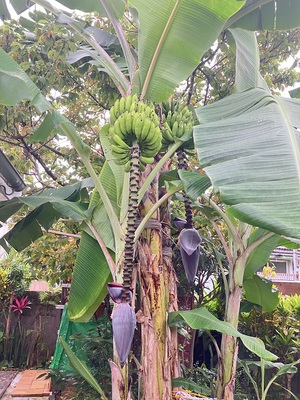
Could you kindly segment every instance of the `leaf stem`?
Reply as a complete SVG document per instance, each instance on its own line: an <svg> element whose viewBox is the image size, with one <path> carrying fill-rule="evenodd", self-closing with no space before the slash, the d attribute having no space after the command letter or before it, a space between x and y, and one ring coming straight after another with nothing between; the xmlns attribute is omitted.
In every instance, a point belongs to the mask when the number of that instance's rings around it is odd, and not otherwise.
<svg viewBox="0 0 300 400"><path fill-rule="evenodd" d="M137 68L137 64L135 60L126 37L119 20L112 13L107 1L105 0L100 0L102 5L106 12L114 28L116 34L120 42L124 55L128 69L130 80L132 80L134 73Z"/></svg>
<svg viewBox="0 0 300 400"><path fill-rule="evenodd" d="M227 215L220 208L214 201L207 196L203 194L201 196L219 215L224 221L228 228L228 229L232 236L235 242L240 245L243 245L241 238L238 233L236 228Z"/></svg>
<svg viewBox="0 0 300 400"><path fill-rule="evenodd" d="M174 18L176 14L181 3L181 0L177 0L169 17L161 36L156 48L152 59L145 79L142 90L141 95L141 99L143 99L146 95L152 76L155 67L160 53L165 40L170 29Z"/></svg>
<svg viewBox="0 0 300 400"><path fill-rule="evenodd" d="M67 137L69 138L74 147L81 159L90 176L93 180L95 187L98 191L106 211L111 222L111 225L114 233L116 246L123 237L124 236L123 231L113 207L111 202L98 177L89 159L89 151L87 152L88 147L84 143L76 132L75 128L72 123L72 129L69 128L66 123L61 122L59 126Z"/></svg>
<svg viewBox="0 0 300 400"><path fill-rule="evenodd" d="M135 238L134 241L136 242L144 229L147 223L156 210L169 198L175 194L177 192L183 189L183 188L182 184L177 187L169 191L156 202L151 208L145 216L136 230L135 234Z"/></svg>
<svg viewBox="0 0 300 400"><path fill-rule="evenodd" d="M176 151L184 142L179 140L175 143L172 146L157 163L146 179L139 191L139 196L138 198L139 204L151 183L155 177L162 167L167 161Z"/></svg>
<svg viewBox="0 0 300 400"><path fill-rule="evenodd" d="M87 224L89 228L94 235L105 257L110 269L113 279L115 280L116 269L116 265L102 239L95 227L91 222L92 221L86 221Z"/></svg>

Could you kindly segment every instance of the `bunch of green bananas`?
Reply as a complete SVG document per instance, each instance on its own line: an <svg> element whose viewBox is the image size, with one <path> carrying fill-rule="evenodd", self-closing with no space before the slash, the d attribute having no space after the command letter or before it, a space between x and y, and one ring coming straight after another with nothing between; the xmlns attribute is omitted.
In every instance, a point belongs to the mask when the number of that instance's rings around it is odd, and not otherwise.
<svg viewBox="0 0 300 400"><path fill-rule="evenodd" d="M179 102L178 104L172 100L171 102L164 102L162 105L163 125L161 129L162 135L162 146L161 150L166 151L169 145L175 142L186 132L192 129L193 125L193 116L191 111L186 106L180 110Z"/></svg>
<svg viewBox="0 0 300 400"><path fill-rule="evenodd" d="M131 149L134 144L138 144L140 149L140 161L143 165L154 163L154 158L161 148L161 142L162 138L159 126L159 119L155 112L154 104L139 101L137 95L133 95L125 98L118 99L112 107L110 111L110 137L112 152L116 163L120 165L126 165L127 170L131 155Z"/></svg>

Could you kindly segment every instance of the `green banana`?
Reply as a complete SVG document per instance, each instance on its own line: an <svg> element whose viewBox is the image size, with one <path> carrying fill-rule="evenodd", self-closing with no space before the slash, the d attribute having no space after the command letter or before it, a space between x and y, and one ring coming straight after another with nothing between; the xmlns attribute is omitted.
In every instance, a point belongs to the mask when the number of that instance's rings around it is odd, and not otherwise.
<svg viewBox="0 0 300 400"><path fill-rule="evenodd" d="M126 172L130 172L131 167L131 163L130 160L128 161L127 162L124 166L124 171Z"/></svg>
<svg viewBox="0 0 300 400"><path fill-rule="evenodd" d="M174 142L174 138L171 130L168 124L166 123L165 123L162 128L162 133L163 139L164 137L167 141L171 142Z"/></svg>
<svg viewBox="0 0 300 400"><path fill-rule="evenodd" d="M115 122L113 126L114 127L114 131L116 135L120 136L121 139L124 139L125 137L125 136L122 132L120 125L120 122L119 117Z"/></svg>
<svg viewBox="0 0 300 400"><path fill-rule="evenodd" d="M121 139L118 135L114 135L113 138L112 138L116 145L126 150L130 150L131 147Z"/></svg>
<svg viewBox="0 0 300 400"><path fill-rule="evenodd" d="M113 125L117 118L115 115L115 109L114 104L110 109L110 124Z"/></svg>
<svg viewBox="0 0 300 400"><path fill-rule="evenodd" d="M125 98L123 97L122 96L119 102L119 107L120 115L124 113L125 111Z"/></svg>
<svg viewBox="0 0 300 400"><path fill-rule="evenodd" d="M172 127L172 135L175 137L179 136L178 135L179 127L178 121L177 123L176 119Z"/></svg>
<svg viewBox="0 0 300 400"><path fill-rule="evenodd" d="M130 95L126 97L125 102L125 111L130 111L130 108L132 104L133 99L134 98Z"/></svg>
<svg viewBox="0 0 300 400"><path fill-rule="evenodd" d="M137 110L139 113L143 113L144 112L146 107L145 103L144 103L141 101L139 101L137 105Z"/></svg>
<svg viewBox="0 0 300 400"><path fill-rule="evenodd" d="M180 138L183 134L185 130L185 126L183 122L184 121L180 121L178 129L177 137L179 137Z"/></svg>
<svg viewBox="0 0 300 400"><path fill-rule="evenodd" d="M125 119L125 124L127 133L131 134L133 130L133 113L131 112L126 111L124 115Z"/></svg>
<svg viewBox="0 0 300 400"><path fill-rule="evenodd" d="M152 164L154 161L154 157L149 157L141 156L140 158L140 162L144 164Z"/></svg>
<svg viewBox="0 0 300 400"><path fill-rule="evenodd" d="M115 101L114 108L114 114L116 118L118 118L120 114L119 106L120 102L120 99L118 99Z"/></svg>
<svg viewBox="0 0 300 400"><path fill-rule="evenodd" d="M138 105L137 101L133 101L129 110L127 111L132 112L137 112L137 103Z"/></svg>
<svg viewBox="0 0 300 400"><path fill-rule="evenodd" d="M120 129L124 137L127 135L126 125L125 114L122 114L118 119L120 127Z"/></svg>
<svg viewBox="0 0 300 400"><path fill-rule="evenodd" d="M175 122L178 122L178 114L176 110L172 115L171 118L171 125L170 125L172 128L173 131L173 124L174 126Z"/></svg>
<svg viewBox="0 0 300 400"><path fill-rule="evenodd" d="M171 129L172 125L171 121L172 117L172 113L173 112L169 111L166 117L166 120L168 124L170 127Z"/></svg>
<svg viewBox="0 0 300 400"><path fill-rule="evenodd" d="M122 159L128 157L129 159L130 155L130 151L122 148L119 146L112 144L111 147L114 157L119 158L117 159Z"/></svg>
<svg viewBox="0 0 300 400"><path fill-rule="evenodd" d="M147 141L147 138L149 134L151 129L154 131L154 125L151 120L151 119L147 117L147 118L144 119L144 123L142 129L140 140L143 141Z"/></svg>
<svg viewBox="0 0 300 400"><path fill-rule="evenodd" d="M135 122L134 129L134 133L137 139L140 140L144 123L145 119L143 114L140 113Z"/></svg>

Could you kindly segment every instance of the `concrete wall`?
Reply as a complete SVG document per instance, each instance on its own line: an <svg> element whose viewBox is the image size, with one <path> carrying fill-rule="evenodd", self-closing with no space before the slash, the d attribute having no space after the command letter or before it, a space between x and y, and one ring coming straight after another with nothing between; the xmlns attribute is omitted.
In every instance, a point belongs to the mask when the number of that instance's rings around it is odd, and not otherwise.
<svg viewBox="0 0 300 400"><path fill-rule="evenodd" d="M28 298L31 302L30 309L25 309L20 319L22 328L27 332L26 343L26 352L28 352L28 367L33 367L47 360L49 361L54 352L61 316L61 310L57 310L54 305L46 305L40 304L39 297L37 292L27 292ZM18 316L14 312L12 316L11 333L13 331L18 322ZM3 316L0 316L0 323L2 327L5 326L5 320Z"/></svg>

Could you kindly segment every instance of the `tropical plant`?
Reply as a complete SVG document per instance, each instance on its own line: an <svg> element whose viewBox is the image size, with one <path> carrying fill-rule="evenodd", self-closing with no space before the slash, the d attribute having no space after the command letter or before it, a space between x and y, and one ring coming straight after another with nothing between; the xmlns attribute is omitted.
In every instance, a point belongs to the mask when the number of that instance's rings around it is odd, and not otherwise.
<svg viewBox="0 0 300 400"><path fill-rule="evenodd" d="M14 302L16 303L11 305L12 311L17 313L22 314L24 310L24 309L28 308L32 308L30 306L31 302L28 300L28 296L24 296L19 300L15 295L14 298Z"/></svg>
<svg viewBox="0 0 300 400"><path fill-rule="evenodd" d="M8 55L1 51L0 72L2 76L1 103L10 106L24 100L31 102L45 116L30 140L45 141L45 135L64 134L69 138L95 184L95 189L88 208L65 197L66 187L57 196L51 191L51 219L40 212L49 208L49 195L22 199L2 205L3 218L10 216L24 203L36 209L21 224L23 235L30 222L38 220L41 225L48 227L60 215L66 215L84 223L73 276L69 307L71 319L88 320L107 293L106 284L112 280L118 283L112 286L121 302L115 308L115 339L129 339L119 331L122 319L126 323L128 336L133 334L136 280L139 281L141 304L137 315L142 334L141 374L145 398L166 399L172 396L171 378L179 376L176 325L183 320L196 329L217 330L223 333L216 397L233 400L235 368L237 356L237 336L250 349L262 358L274 360L274 355L266 351L260 341L246 336L237 331L240 302L243 284L250 295L254 287L261 298L263 282L254 276L256 269L277 244L281 235L299 238L299 172L298 101L274 96L259 73L259 58L255 30L289 29L299 26L299 3L272 0L211 2L201 0L163 3L156 1L141 2L130 0L127 13L138 26L138 55L130 46L121 24L125 8L123 1L82 4L75 0L61 0L61 4L84 11L95 11L110 21L120 45L124 64L109 55L102 43L104 34L89 26L79 17L68 15L45 0L34 0L58 18L57 22L68 26L88 44L79 51L109 75L122 96L110 111L110 123L101 130L100 140L106 159L99 177L89 160L89 149L77 134L75 126L49 103L28 77ZM220 236L228 259L228 274L223 270L227 296L225 322L215 318L203 308L184 313L177 311L176 279L166 238L170 237L168 207L160 207L183 188L188 197L184 197L188 235L194 232L190 199L202 198L202 203L197 205L208 218ZM186 167L183 151L190 147L191 128L194 123L190 110L167 101L177 87L197 66L201 57L224 30L234 39L237 60L235 86L236 93L218 102L196 110L199 123L194 129L194 140L200 162L207 175L183 171ZM124 399L128 396L126 370L111 362L113 380L112 397ZM162 168L168 169L174 153L177 153L179 176L159 192L157 176ZM82 365L70 354L74 362L104 399L103 391ZM203 194L211 185L226 205L225 209ZM221 217L228 228L228 244L216 222ZM16 247L21 233L16 230L5 238ZM119 352L127 350L121 357L124 364L131 340L116 346ZM187 256L197 255L198 244L191 248L181 241ZM13 2L19 11L28 4ZM2 14L7 15L8 11L2 0ZM134 242L136 242L137 267L135 267ZM131 302L130 286L135 292ZM137 227L137 215L143 218ZM167 326L167 313L171 327ZM125 247L125 264L122 254ZM184 265L189 270L190 262Z"/></svg>

